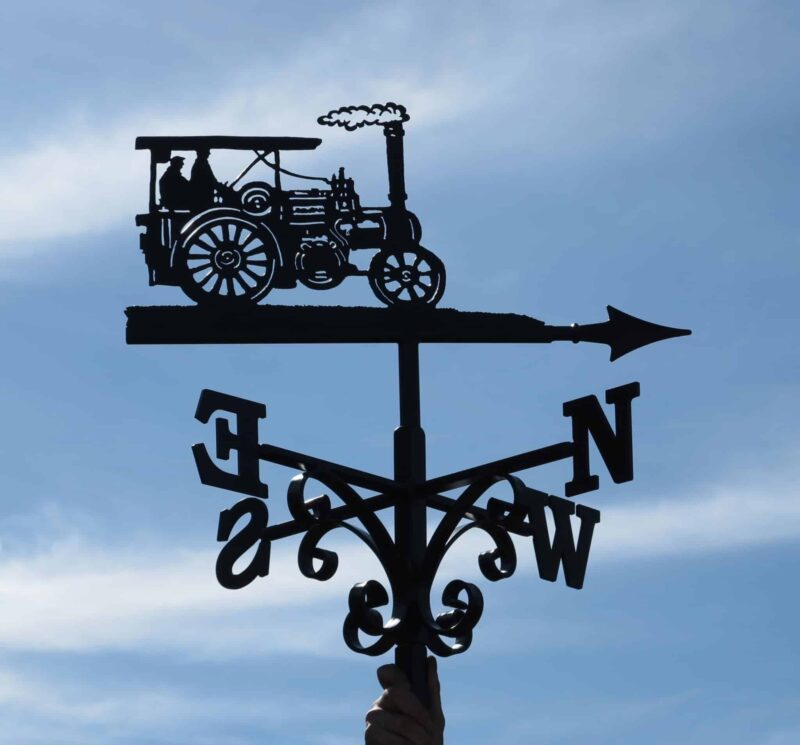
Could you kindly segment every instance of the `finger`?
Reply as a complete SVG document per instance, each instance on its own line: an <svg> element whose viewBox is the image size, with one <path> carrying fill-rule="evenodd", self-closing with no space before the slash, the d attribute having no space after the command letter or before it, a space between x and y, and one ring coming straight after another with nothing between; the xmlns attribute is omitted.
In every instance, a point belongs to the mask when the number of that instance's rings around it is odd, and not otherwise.
<svg viewBox="0 0 800 745"><path fill-rule="evenodd" d="M384 689L388 689L394 687L410 689L410 684L405 674L398 665L388 664L378 668L377 675L379 682Z"/></svg>
<svg viewBox="0 0 800 745"><path fill-rule="evenodd" d="M428 667L428 683L430 694L430 707L431 715L434 721L443 725L444 721L444 716L442 711L440 682L438 676L438 667L436 657L430 656L427 661Z"/></svg>
<svg viewBox="0 0 800 745"><path fill-rule="evenodd" d="M377 707L370 710L366 716L367 723L378 730L383 730L401 737L414 745L435 745L430 733L413 719L407 716L398 714Z"/></svg>
<svg viewBox="0 0 800 745"><path fill-rule="evenodd" d="M434 722L430 714L415 695L408 689L393 687L385 690L377 702L378 708L409 717L430 732L434 732Z"/></svg>

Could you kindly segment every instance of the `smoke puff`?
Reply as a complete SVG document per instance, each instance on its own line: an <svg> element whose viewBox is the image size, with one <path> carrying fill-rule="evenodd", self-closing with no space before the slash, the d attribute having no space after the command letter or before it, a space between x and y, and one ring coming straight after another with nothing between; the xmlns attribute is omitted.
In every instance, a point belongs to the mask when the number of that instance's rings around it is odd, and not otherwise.
<svg viewBox="0 0 800 745"><path fill-rule="evenodd" d="M404 106L390 102L383 104L375 104L371 106L352 106L344 107L331 111L317 119L318 123L323 125L343 127L349 131L353 131L364 126L373 125L383 125L408 121L409 117Z"/></svg>

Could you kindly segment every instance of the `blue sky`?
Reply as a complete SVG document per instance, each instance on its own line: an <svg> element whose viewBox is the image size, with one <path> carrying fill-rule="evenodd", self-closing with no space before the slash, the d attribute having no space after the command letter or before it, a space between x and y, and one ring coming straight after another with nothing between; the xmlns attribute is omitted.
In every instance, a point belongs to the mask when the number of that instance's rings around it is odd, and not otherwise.
<svg viewBox="0 0 800 745"><path fill-rule="evenodd" d="M235 593L215 586L216 517L235 497L199 484L188 447L211 434L192 418L200 389L213 388L267 403L263 440L380 473L391 474L391 434L397 420L394 351L387 347L126 347L123 309L129 305L185 302L176 288L148 288L132 216L147 207L147 157L133 150L134 136L149 134L237 134L322 136L319 151L292 157L287 167L325 174L345 164L366 204L385 204L385 171L380 132L320 130L315 117L338 105L394 100L409 107L406 153L409 205L422 219L425 242L449 268L444 307L527 313L554 324L602 321L607 303L652 321L694 329L693 337L656 344L609 364L606 349L591 345L423 347L423 408L431 476L568 438L561 402L638 380L643 394L634 403L635 481L616 486L601 471L601 489L578 499L602 511L584 590L539 581L530 545L519 544L520 566L514 578L485 589L486 610L468 654L441 663L448 741L461 745L549 743L788 745L800 740L796 580L800 550L797 311L799 213L797 206L800 11L793 2L698 2L486 3L8 2L0 10L5 35L0 64L4 101L0 143L0 392L4 418L0 471L0 745L130 745L340 745L361 740L363 714L378 693L374 660L350 654L339 636L350 585L381 574L368 555L345 539L337 578L321 585L299 575L293 542L275 545L271 576ZM329 293L274 291L270 303L373 304L367 283L353 278ZM440 576L476 579L478 543L449 558ZM563 464L523 475L528 484L559 493L568 475ZM287 514L281 496L292 472L268 467L273 520Z"/></svg>

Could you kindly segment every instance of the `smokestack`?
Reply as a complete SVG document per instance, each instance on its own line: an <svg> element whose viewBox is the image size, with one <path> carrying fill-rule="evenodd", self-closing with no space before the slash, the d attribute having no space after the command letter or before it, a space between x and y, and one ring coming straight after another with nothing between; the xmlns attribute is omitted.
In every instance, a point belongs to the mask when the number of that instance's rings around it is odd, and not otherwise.
<svg viewBox="0 0 800 745"><path fill-rule="evenodd" d="M404 164L404 148L403 144L404 130L402 123L398 122L384 125L384 133L386 140L386 147L389 190L388 196L391 207L397 209L404 209L407 196L405 189Z"/></svg>
<svg viewBox="0 0 800 745"><path fill-rule="evenodd" d="M389 187L388 197L391 207L395 209L404 210L407 196L405 190L403 137L404 133L403 123L410 118L404 106L390 102L384 104L375 104L371 106L349 106L333 110L318 118L317 123L328 126L339 126L351 131L370 125L382 125L386 139L387 164Z"/></svg>

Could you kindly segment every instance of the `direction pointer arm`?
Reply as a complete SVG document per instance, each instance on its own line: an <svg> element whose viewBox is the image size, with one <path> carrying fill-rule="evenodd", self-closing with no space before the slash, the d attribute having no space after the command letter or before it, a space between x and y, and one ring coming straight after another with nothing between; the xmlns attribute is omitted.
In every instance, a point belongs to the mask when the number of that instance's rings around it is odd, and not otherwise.
<svg viewBox="0 0 800 745"><path fill-rule="evenodd" d="M568 327L549 327L553 330L562 333L553 339L571 340L575 343L582 342L590 342L608 344L611 350L610 361L614 361L624 355L646 345L667 339L691 334L690 330L664 326L640 319L617 309L612 306L607 306L608 318L606 322L583 325L573 324Z"/></svg>

